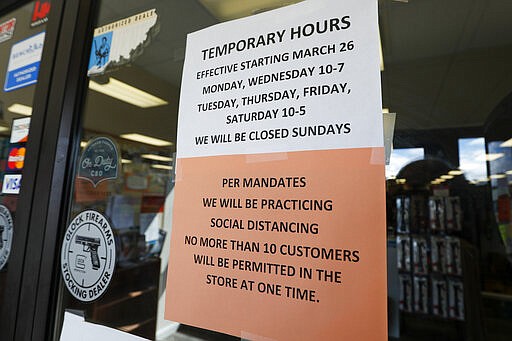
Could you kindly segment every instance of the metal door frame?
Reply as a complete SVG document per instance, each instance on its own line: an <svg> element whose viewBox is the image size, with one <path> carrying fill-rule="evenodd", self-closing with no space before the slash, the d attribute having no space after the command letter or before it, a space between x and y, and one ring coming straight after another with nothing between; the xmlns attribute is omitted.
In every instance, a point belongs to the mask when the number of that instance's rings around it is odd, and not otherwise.
<svg viewBox="0 0 512 341"><path fill-rule="evenodd" d="M3 340L48 340L54 337L55 312L57 307L57 292L60 279L60 260L59 256L62 227L66 223L69 200L64 197L70 190L72 184L73 162L79 147L80 114L87 83L86 71L93 31L93 20L97 6L97 0L52 0L38 80L33 103L33 113L30 129L30 137L27 143L27 157L23 171L23 187L18 201L12 250L7 277L6 290L1 306L0 335ZM26 0L3 0L0 5L0 15L31 2Z"/></svg>

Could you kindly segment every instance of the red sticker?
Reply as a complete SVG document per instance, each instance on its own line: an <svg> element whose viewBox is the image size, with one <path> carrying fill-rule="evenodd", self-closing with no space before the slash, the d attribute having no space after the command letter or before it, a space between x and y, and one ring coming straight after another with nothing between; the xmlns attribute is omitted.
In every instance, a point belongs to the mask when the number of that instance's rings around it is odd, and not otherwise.
<svg viewBox="0 0 512 341"><path fill-rule="evenodd" d="M26 148L24 147L20 147L22 148L12 148L9 153L7 165L10 170L19 170L23 169L25 156Z"/></svg>

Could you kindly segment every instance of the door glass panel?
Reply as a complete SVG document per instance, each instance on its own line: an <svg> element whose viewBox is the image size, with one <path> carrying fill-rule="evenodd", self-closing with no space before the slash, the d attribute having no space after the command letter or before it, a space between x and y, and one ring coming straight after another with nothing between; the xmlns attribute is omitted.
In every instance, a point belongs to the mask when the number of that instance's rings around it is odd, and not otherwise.
<svg viewBox="0 0 512 341"><path fill-rule="evenodd" d="M92 211L102 214L111 225L116 246L115 268L108 289L91 303L80 302L90 300L89 290L102 290L75 271L82 268L95 274L110 272L102 268L109 259L107 246L101 234L80 229L70 237L70 242L62 261L74 269L73 279L77 285L70 286L71 277L63 278L63 308L84 311L86 320L151 339L176 329L178 324L163 320L163 307L170 234L173 193L173 174L177 117L182 69L185 50L186 34L215 23L215 19L196 1L161 1L136 2L114 1L102 1L88 68L89 84L83 116L80 156L77 160L69 224L83 211ZM96 167L97 158L105 144L110 151L117 151L118 161L112 154L101 154L108 167Z"/></svg>
<svg viewBox="0 0 512 341"><path fill-rule="evenodd" d="M512 39L508 14L512 12L512 4L503 1L443 2L429 1L380 1L379 12L384 64L382 74L383 107L396 114L393 148L386 171L387 196L389 336L401 340L449 339L506 340L511 335L512 257L511 183L512 179L512 112ZM84 310L86 320L152 339L236 339L232 337L163 320L163 305L173 200L173 167L176 137L176 125L186 34L222 21L257 13L258 8L246 9L229 1L117 1L102 1L89 66L89 87L84 108L81 151L75 165L76 173L68 222L70 226L82 212L93 211L106 217L112 227L116 248L115 268L107 290L90 284L86 289L75 288L72 296L65 287L71 283L64 277L60 315L66 309ZM84 232L69 239L81 256L72 258L74 268L102 269L108 258L107 240ZM90 289L100 297L91 303L82 303L76 297L88 297ZM114 42L117 36L128 48L125 52ZM268 8L275 8L284 3L267 1ZM360 321L371 327L371 321Z"/></svg>
<svg viewBox="0 0 512 341"><path fill-rule="evenodd" d="M0 81L1 85L0 96L0 183L2 183L0 194L0 297L4 297L4 293L9 265L9 258L16 250L12 249L12 239L16 237L16 227L13 223L16 215L19 193L23 190L21 182L29 131L32 108L39 69L39 64L44 43L45 32L47 17L50 8L47 1L33 1L10 12L0 16Z"/></svg>

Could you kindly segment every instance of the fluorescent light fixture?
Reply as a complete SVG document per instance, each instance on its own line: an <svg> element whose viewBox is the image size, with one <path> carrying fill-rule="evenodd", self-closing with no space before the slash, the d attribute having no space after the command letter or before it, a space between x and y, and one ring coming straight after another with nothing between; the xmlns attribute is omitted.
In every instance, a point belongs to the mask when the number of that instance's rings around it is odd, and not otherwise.
<svg viewBox="0 0 512 341"><path fill-rule="evenodd" d="M129 293L129 296L132 298L140 296L144 293L142 290L138 290L140 291L134 291Z"/></svg>
<svg viewBox="0 0 512 341"><path fill-rule="evenodd" d="M141 323L136 323L134 324L128 325L119 327L119 329L125 332L130 332L140 327L141 325Z"/></svg>
<svg viewBox="0 0 512 341"><path fill-rule="evenodd" d="M510 138L510 139L500 144L500 147L504 148L507 147L512 147L512 138Z"/></svg>
<svg viewBox="0 0 512 341"><path fill-rule="evenodd" d="M132 160L125 159L121 159L121 163L123 164L127 164L132 163Z"/></svg>
<svg viewBox="0 0 512 341"><path fill-rule="evenodd" d="M143 108L149 108L168 104L168 102L162 99L137 88L111 77L110 76L108 84L100 84L91 80L89 82L89 88L93 90L115 98L133 105Z"/></svg>
<svg viewBox="0 0 512 341"><path fill-rule="evenodd" d="M0 132L5 132L10 130L10 129L9 127L1 126L0 127Z"/></svg>
<svg viewBox="0 0 512 341"><path fill-rule="evenodd" d="M249 1L231 0L225 0L221 1L217 0L199 0L200 3L214 16L221 21L231 20L267 11L295 3L302 1L300 0L253 0Z"/></svg>
<svg viewBox="0 0 512 341"><path fill-rule="evenodd" d="M120 135L120 137L126 139L138 142L160 147L169 146L173 144L172 142L152 137L136 133L127 133L129 134L124 134Z"/></svg>
<svg viewBox="0 0 512 341"><path fill-rule="evenodd" d="M170 157L154 154L142 154L141 157L143 158L157 161L168 162L172 161L173 159Z"/></svg>
<svg viewBox="0 0 512 341"><path fill-rule="evenodd" d="M485 159L481 161L490 161L488 162L494 161L498 159L503 157L506 154L502 153L492 153L490 154L485 154L484 158Z"/></svg>
<svg viewBox="0 0 512 341"><path fill-rule="evenodd" d="M492 175L488 178L493 179L502 179L508 177L504 174L495 174L493 175Z"/></svg>
<svg viewBox="0 0 512 341"><path fill-rule="evenodd" d="M442 174L441 179L450 180L448 179L452 179L455 177L452 175L443 175Z"/></svg>
<svg viewBox="0 0 512 341"><path fill-rule="evenodd" d="M507 170L505 173L509 175L512 175L512 170Z"/></svg>
<svg viewBox="0 0 512 341"><path fill-rule="evenodd" d="M447 180L442 178L438 178L434 181L436 181L440 183L444 182Z"/></svg>
<svg viewBox="0 0 512 341"><path fill-rule="evenodd" d="M155 164L151 166L153 168L165 170L172 170L172 166L167 165Z"/></svg>
<svg viewBox="0 0 512 341"><path fill-rule="evenodd" d="M15 103L8 107L8 109L10 112L26 116L30 116L32 113L32 107L17 103Z"/></svg>
<svg viewBox="0 0 512 341"><path fill-rule="evenodd" d="M462 175L464 172L461 170L452 170L448 172L449 175L458 176L458 175Z"/></svg>

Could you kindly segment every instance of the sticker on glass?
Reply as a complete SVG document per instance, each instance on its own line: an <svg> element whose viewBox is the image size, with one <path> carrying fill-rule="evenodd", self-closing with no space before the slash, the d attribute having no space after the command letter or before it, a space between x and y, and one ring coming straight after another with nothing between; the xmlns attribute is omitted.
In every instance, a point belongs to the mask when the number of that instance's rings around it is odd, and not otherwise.
<svg viewBox="0 0 512 341"><path fill-rule="evenodd" d="M13 229L13 220L9 210L6 206L0 204L0 270L4 267L8 260L10 253L12 241Z"/></svg>
<svg viewBox="0 0 512 341"><path fill-rule="evenodd" d="M16 20L17 19L13 18L9 20L0 24L0 43L8 40L12 38L14 32Z"/></svg>
<svg viewBox="0 0 512 341"><path fill-rule="evenodd" d="M21 185L22 175L20 174L5 174L4 177L2 185L2 194L19 194Z"/></svg>
<svg viewBox="0 0 512 341"><path fill-rule="evenodd" d="M157 22L158 17L155 8L135 15L103 26L95 29L94 33L92 50L90 56L88 71L89 76L99 75L125 64L132 62L142 53L144 49L158 33L159 29Z"/></svg>
<svg viewBox="0 0 512 341"><path fill-rule="evenodd" d="M43 24L47 22L48 20L48 16L50 11L51 5L50 1L43 1L37 0L34 4L30 26L35 27Z"/></svg>
<svg viewBox="0 0 512 341"><path fill-rule="evenodd" d="M11 171L23 169L24 165L26 149L25 147L14 147L9 150L9 153L7 161L7 169Z"/></svg>
<svg viewBox="0 0 512 341"><path fill-rule="evenodd" d="M29 117L25 117L27 118L14 119L12 125L10 141L10 143L18 143L27 142L28 138L30 123L31 118Z"/></svg>
<svg viewBox="0 0 512 341"><path fill-rule="evenodd" d="M116 179L118 175L119 154L116 146L114 142L108 138L104 137L100 137L92 139L88 142L81 156L79 166L78 177L89 181L96 187L99 182L111 179Z"/></svg>
<svg viewBox="0 0 512 341"><path fill-rule="evenodd" d="M21 88L33 84L37 83L38 74L45 36L45 32L40 33L14 44L11 49L7 70L4 88L6 92Z"/></svg>
<svg viewBox="0 0 512 341"><path fill-rule="evenodd" d="M63 279L68 290L77 300L84 302L90 302L96 300L105 293L112 278L116 260L116 252L114 235L110 224L107 218L97 211L87 210L82 212L74 218L68 226L65 235L61 251L61 271Z"/></svg>

